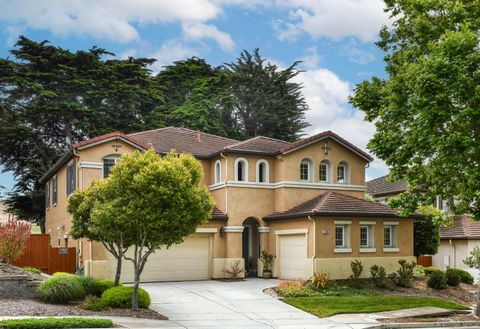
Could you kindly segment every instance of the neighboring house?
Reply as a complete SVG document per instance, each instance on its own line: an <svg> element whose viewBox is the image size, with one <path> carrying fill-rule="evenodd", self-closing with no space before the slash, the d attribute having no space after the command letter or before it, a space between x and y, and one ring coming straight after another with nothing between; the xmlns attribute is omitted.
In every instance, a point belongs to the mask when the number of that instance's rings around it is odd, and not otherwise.
<svg viewBox="0 0 480 329"><path fill-rule="evenodd" d="M8 213L6 210L6 206L1 202L0 203L0 223L3 223L9 220L10 219L14 219L14 218L13 214Z"/></svg>
<svg viewBox="0 0 480 329"><path fill-rule="evenodd" d="M451 267L469 269L462 261L468 257L475 246L480 246L480 222L476 222L469 216L464 215L462 216L455 216L452 226L448 227L440 227L440 244L437 254L432 256L432 265L439 268L445 269ZM384 176L367 182L367 193L373 197L375 201L385 204L389 198L395 197L407 189L407 181L393 182L388 182L388 176ZM448 201L437 198L434 206L443 211L448 211Z"/></svg>
<svg viewBox="0 0 480 329"><path fill-rule="evenodd" d="M75 191L89 187L93 181L108 176L110 169L124 153L152 148L160 155L173 151L192 154L202 163L204 170L204 184L208 186L216 203L211 219L181 244L151 255L142 275L142 281L191 280L225 277L224 271L237 261L252 268L257 265L261 275L261 262L257 261L261 251L266 250L275 256L273 275L282 279L306 278L317 272L329 273L335 279L348 277L351 273L350 262L359 258L367 269L374 264L385 266L388 272L395 270L400 259L413 260L413 218L398 218L395 211L383 205L365 200L365 169L372 157L339 136L329 131L292 143L260 136L241 142L235 140L182 128L168 127L127 135L117 131L75 144L41 179L46 188L46 227L52 238L52 245L73 246L78 247L79 263L84 265L86 274L99 278L112 278L115 270L114 258L98 243L70 240L71 217L66 210L67 197ZM122 281L132 281L132 267L125 261Z"/></svg>

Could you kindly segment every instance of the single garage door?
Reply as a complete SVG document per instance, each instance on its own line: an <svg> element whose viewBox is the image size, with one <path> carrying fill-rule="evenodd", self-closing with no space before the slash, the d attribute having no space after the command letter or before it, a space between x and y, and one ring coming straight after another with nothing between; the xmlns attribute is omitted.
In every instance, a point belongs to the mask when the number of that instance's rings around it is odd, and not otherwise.
<svg viewBox="0 0 480 329"><path fill-rule="evenodd" d="M280 250L279 249L280 256L279 277L282 279L297 279L305 277L305 268L307 253L306 234L295 234L293 235L283 235L279 236Z"/></svg>
<svg viewBox="0 0 480 329"><path fill-rule="evenodd" d="M141 276L141 282L169 281L198 280L209 279L210 249L210 234L197 234L187 238L182 244L172 246L168 249L158 251L154 254L150 255ZM122 282L133 282L133 267L130 261L124 261L122 273ZM116 267L110 266L111 272Z"/></svg>

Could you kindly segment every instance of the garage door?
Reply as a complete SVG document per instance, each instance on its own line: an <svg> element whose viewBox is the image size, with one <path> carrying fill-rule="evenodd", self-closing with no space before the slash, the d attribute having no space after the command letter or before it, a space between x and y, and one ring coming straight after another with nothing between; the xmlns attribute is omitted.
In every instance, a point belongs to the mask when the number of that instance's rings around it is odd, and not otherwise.
<svg viewBox="0 0 480 329"><path fill-rule="evenodd" d="M141 282L167 281L198 280L210 278L209 272L210 256L210 234L198 234L188 238L181 244L172 246L168 249L160 250L149 256L147 263L142 273ZM124 266L122 272L122 282L133 282L133 267L129 261L124 261ZM110 266L110 270L114 270L115 266Z"/></svg>
<svg viewBox="0 0 480 329"><path fill-rule="evenodd" d="M280 244L280 260L279 277L283 279L297 279L305 277L305 267L307 255L307 251L306 238L305 234L298 234L293 235L285 235L279 236Z"/></svg>

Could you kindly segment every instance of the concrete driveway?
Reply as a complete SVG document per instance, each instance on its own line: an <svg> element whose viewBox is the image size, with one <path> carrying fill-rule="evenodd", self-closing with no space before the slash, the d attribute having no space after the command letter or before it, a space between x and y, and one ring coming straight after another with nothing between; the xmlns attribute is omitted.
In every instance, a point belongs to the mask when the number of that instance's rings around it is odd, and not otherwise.
<svg viewBox="0 0 480 329"><path fill-rule="evenodd" d="M152 300L151 308L170 318L168 327L175 328L288 328L315 328L319 329L336 328L365 328L375 323L369 319L352 319L345 324L333 318L321 319L302 311L264 294L263 289L276 286L276 280L250 279L238 282L204 281L175 282L159 283L147 283L141 284L142 288L148 291Z"/></svg>

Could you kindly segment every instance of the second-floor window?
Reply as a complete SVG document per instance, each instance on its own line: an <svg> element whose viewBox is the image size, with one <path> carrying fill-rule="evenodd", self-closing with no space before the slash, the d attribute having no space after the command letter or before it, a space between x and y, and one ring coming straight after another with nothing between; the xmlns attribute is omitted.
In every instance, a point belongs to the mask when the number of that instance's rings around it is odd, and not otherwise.
<svg viewBox="0 0 480 329"><path fill-rule="evenodd" d="M330 182L330 164L328 160L324 160L320 163L319 168L319 178L320 182Z"/></svg>
<svg viewBox="0 0 480 329"><path fill-rule="evenodd" d="M310 159L303 159L300 164L300 180L305 181L311 181L312 177L311 172L312 163Z"/></svg>
<svg viewBox="0 0 480 329"><path fill-rule="evenodd" d="M58 198L58 184L57 175L54 175L52 181L52 187L53 205L55 206L57 204Z"/></svg>
<svg viewBox="0 0 480 329"><path fill-rule="evenodd" d="M215 176L215 183L220 183L221 181L221 164L220 160L217 160L215 164L215 168L214 172Z"/></svg>
<svg viewBox="0 0 480 329"><path fill-rule="evenodd" d="M348 184L349 180L349 169L348 164L344 161L343 161L339 163L337 169L337 183L342 184Z"/></svg>
<svg viewBox="0 0 480 329"><path fill-rule="evenodd" d="M109 176L111 169L120 159L120 156L116 155L112 155L114 156L108 156L104 158L103 159L103 178L105 178Z"/></svg>
<svg viewBox="0 0 480 329"><path fill-rule="evenodd" d="M47 182L45 184L45 206L47 209L50 205L50 184L51 183Z"/></svg>
<svg viewBox="0 0 480 329"><path fill-rule="evenodd" d="M244 158L237 158L235 162L235 180L238 181L247 181L248 179L248 164L246 159Z"/></svg>
<svg viewBox="0 0 480 329"><path fill-rule="evenodd" d="M257 178L257 182L260 183L268 183L269 179L269 170L268 163L267 161L262 159L263 160L258 160L256 166L257 166L256 170Z"/></svg>
<svg viewBox="0 0 480 329"><path fill-rule="evenodd" d="M74 160L67 166L67 170L66 191L67 196L71 194L75 191L76 185L76 169L75 160Z"/></svg>

